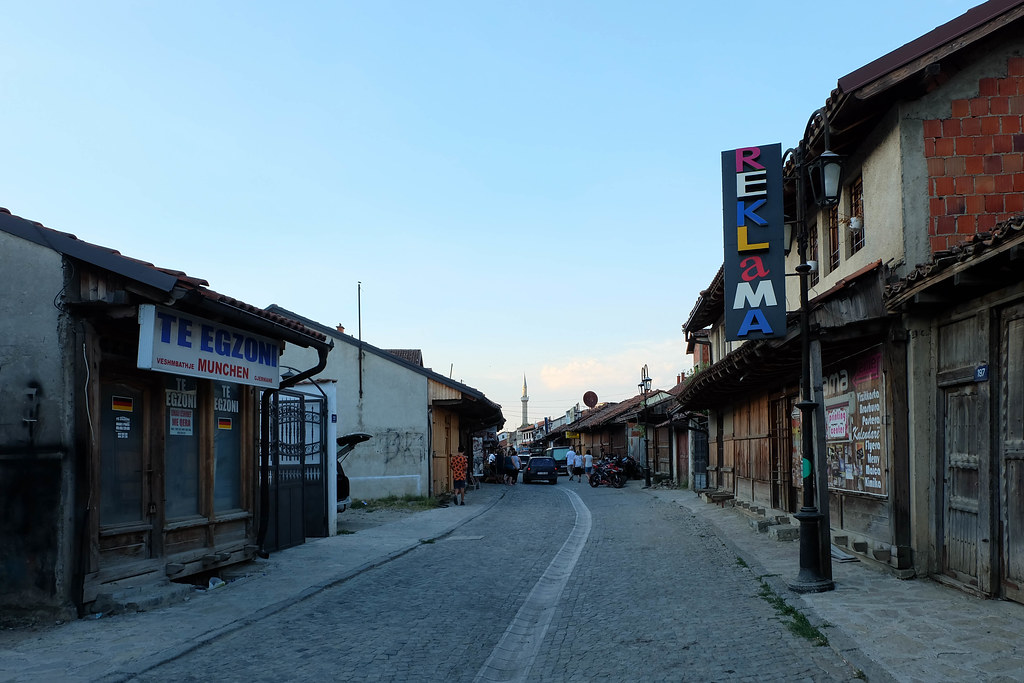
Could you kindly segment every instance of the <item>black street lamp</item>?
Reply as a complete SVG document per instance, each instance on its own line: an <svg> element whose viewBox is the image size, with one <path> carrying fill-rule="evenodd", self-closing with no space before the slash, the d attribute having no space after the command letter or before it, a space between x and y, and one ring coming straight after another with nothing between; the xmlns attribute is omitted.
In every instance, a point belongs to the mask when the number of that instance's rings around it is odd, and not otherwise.
<svg viewBox="0 0 1024 683"><path fill-rule="evenodd" d="M801 441L803 488L803 505L795 516L800 524L800 571L795 581L788 583L791 589L800 593L822 592L834 589L830 568L830 554L823 554L820 524L822 519L815 497L816 460L814 450L814 431L815 411L818 405L813 399L811 381L810 331L808 298L809 280L812 267L807 260L809 233L805 212L806 184L810 183L816 206L823 208L835 205L839 200L841 190L842 158L830 150L829 123L822 108L812 114L806 126L804 136L795 150L787 150L785 156L793 155L796 187L796 220L799 264L795 267L799 278L800 303L801 377L800 385L801 399L795 406L801 411ZM825 149L815 160L808 160L807 137L812 125L819 117L822 122Z"/></svg>
<svg viewBox="0 0 1024 683"><path fill-rule="evenodd" d="M652 381L649 375L647 364L642 367L641 378L641 382L637 385L642 397L640 417L643 425L644 455L645 488L651 488L651 470L649 462L649 444L646 420L647 395L650 390Z"/></svg>

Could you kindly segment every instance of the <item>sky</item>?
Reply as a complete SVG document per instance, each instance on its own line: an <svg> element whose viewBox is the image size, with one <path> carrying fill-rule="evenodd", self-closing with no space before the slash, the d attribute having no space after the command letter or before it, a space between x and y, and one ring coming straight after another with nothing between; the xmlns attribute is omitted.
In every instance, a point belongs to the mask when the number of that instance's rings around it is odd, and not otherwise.
<svg viewBox="0 0 1024 683"><path fill-rule="evenodd" d="M384 348L422 349L426 366L475 388L503 407L507 429L521 424L523 379L528 383L530 421L558 417L593 390L603 402L634 397L645 364L656 388L669 389L690 365L681 326L722 263L721 150L767 144L797 145L811 112L822 106L840 77L979 5L977 0L863 0L857 3L520 0L278 2L1 0L5 37L0 43L0 205L18 215L144 261L208 280L211 289L258 307L275 304Z"/></svg>

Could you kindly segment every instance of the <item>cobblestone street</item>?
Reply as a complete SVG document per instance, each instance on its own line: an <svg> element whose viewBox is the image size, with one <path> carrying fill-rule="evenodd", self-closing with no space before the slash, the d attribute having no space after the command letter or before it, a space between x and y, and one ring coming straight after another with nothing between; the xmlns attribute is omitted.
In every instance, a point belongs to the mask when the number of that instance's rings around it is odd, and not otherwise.
<svg viewBox="0 0 1024 683"><path fill-rule="evenodd" d="M525 680L534 681L641 680L854 680L857 674L832 651L791 634L771 606L759 595L760 581L722 542L687 511L642 494L636 481L623 491L562 482L557 486L514 486L496 506L437 542L424 543L411 552L214 641L142 675L139 680L279 681L286 678L379 681ZM543 593L537 581L551 582L555 559L574 531L583 543L548 611L520 609ZM520 648L495 658L496 648L518 641ZM582 537L579 506L589 513L590 525ZM516 629L518 639L502 637ZM725 594L710 594L709 584Z"/></svg>

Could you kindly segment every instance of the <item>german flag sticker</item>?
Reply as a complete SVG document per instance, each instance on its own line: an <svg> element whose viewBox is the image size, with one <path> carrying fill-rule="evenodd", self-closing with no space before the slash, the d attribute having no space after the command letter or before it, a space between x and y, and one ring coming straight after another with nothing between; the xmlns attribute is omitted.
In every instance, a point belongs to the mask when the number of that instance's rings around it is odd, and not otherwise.
<svg viewBox="0 0 1024 683"><path fill-rule="evenodd" d="M133 412L134 398L129 397L112 396L112 410L118 412Z"/></svg>
<svg viewBox="0 0 1024 683"><path fill-rule="evenodd" d="M232 430L232 418L220 417L217 420L218 425L218 429L225 430Z"/></svg>

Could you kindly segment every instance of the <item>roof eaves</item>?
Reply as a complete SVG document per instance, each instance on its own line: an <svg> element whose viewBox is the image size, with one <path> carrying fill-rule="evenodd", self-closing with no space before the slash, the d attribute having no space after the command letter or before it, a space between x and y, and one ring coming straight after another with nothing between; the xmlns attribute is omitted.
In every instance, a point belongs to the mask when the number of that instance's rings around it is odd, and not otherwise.
<svg viewBox="0 0 1024 683"><path fill-rule="evenodd" d="M967 34L988 24L1003 15L1016 9L1014 16L1005 18L1011 21L1024 13L1024 0L989 0L946 23L840 78L838 82L839 89L845 93L852 93L873 83L919 60L918 68L906 69L905 78L925 67L929 61L926 57L962 38L971 38ZM954 50L967 46L973 40L965 39L951 46ZM986 35L991 31L981 31L973 39ZM992 25L993 29L1001 27Z"/></svg>

